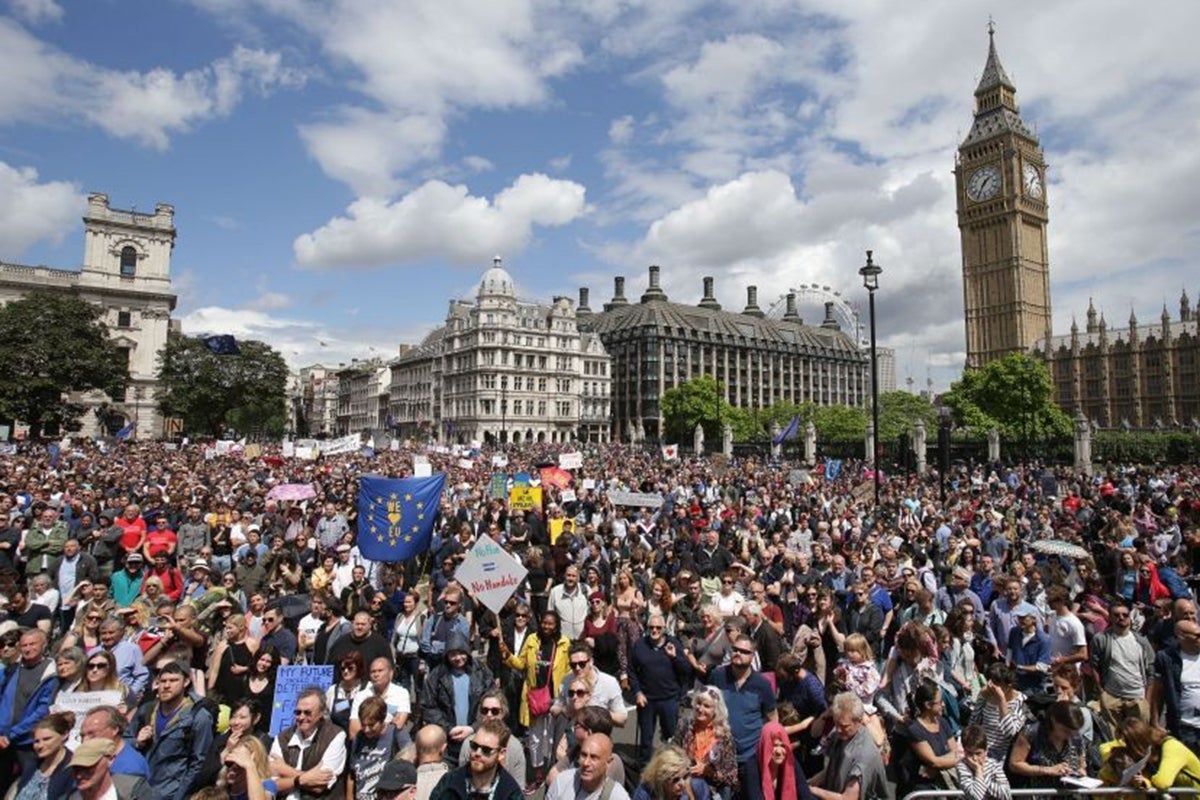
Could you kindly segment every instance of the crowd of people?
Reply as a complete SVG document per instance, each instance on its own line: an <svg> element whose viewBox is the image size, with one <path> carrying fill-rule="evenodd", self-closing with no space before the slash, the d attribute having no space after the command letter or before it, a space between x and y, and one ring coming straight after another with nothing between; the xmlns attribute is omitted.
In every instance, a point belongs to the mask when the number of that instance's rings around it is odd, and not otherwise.
<svg viewBox="0 0 1200 800"><path fill-rule="evenodd" d="M587 446L568 487L544 485L544 506L512 512L497 472L537 474L568 445L489 449L426 447L298 460L269 445L251 459L194 445L77 443L51 449L30 443L0 460L0 792L17 800L124 798L290 800L585 800L877 800L929 788L956 789L974 800L1006 800L1012 786L1068 789L1073 786L1200 787L1200 646L1195 579L1200 562L1200 471L1193 466L1109 466L1090 475L1026 465L956 465L943 498L935 475L877 474L850 463L830 478L820 466L717 456L675 459L623 445ZM409 475L417 452L449 477L427 554L401 563L371 562L357 547L357 485L362 474ZM482 605L454 575L483 534L517 558L528 572L498 615ZM286 712L274 701L281 668L332 665L333 681L305 687ZM303 500L276 500L275 487L310 488Z"/></svg>

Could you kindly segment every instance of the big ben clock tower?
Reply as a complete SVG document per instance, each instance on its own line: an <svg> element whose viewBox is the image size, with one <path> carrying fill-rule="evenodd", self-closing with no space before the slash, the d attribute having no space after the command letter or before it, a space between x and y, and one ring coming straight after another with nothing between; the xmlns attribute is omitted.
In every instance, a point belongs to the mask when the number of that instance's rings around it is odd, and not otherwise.
<svg viewBox="0 0 1200 800"><path fill-rule="evenodd" d="M1012 352L1026 352L1051 334L1051 316L1047 238L1048 221L1044 157L1036 136L1019 116L1015 87L1000 64L994 41L994 29L989 23L989 48L985 68L975 93L974 125L958 150L955 169L959 228L961 236L967 367L976 368Z"/></svg>

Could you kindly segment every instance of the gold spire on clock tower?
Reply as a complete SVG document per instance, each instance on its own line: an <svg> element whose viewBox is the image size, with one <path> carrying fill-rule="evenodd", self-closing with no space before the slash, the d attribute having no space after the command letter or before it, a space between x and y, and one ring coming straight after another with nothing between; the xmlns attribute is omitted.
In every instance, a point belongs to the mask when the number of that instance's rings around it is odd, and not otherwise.
<svg viewBox="0 0 1200 800"><path fill-rule="evenodd" d="M975 92L974 125L958 150L955 169L958 222L961 237L967 368L978 367L1012 352L1027 352L1052 334L1047 237L1048 222L1044 156L1035 133L1022 120L1016 100L1016 89L1001 64L995 47L994 26L989 22L989 46L985 68Z"/></svg>

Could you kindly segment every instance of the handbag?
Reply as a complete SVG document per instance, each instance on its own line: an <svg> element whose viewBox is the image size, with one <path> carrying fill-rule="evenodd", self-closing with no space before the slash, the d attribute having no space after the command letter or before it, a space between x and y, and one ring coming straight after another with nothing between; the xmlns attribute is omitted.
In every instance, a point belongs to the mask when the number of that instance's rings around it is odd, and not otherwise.
<svg viewBox="0 0 1200 800"><path fill-rule="evenodd" d="M553 671L557 649L557 641L552 649L549 664L546 685L528 690L527 701L528 709L531 717L541 716L549 713L552 704L551 685L553 681Z"/></svg>

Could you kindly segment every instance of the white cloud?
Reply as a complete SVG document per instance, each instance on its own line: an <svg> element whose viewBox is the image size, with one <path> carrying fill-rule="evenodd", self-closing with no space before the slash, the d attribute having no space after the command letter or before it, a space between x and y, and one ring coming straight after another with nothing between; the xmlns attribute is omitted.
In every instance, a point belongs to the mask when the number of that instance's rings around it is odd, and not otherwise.
<svg viewBox="0 0 1200 800"><path fill-rule="evenodd" d="M613 144L620 145L627 144L632 138L634 130L634 118L630 115L626 115L612 121L609 127L608 136L610 140Z"/></svg>
<svg viewBox="0 0 1200 800"><path fill-rule="evenodd" d="M9 5L15 15L33 25L51 22L58 22L62 20L64 12L61 6L54 0L9 0Z"/></svg>
<svg viewBox="0 0 1200 800"><path fill-rule="evenodd" d="M326 174L347 184L359 195L386 196L396 190L400 184L394 176L419 162L437 157L445 131L444 121L438 116L417 114L395 116L367 111L359 108L345 108L334 122L306 124L300 127L300 133L311 154L319 163Z"/></svg>
<svg viewBox="0 0 1200 800"><path fill-rule="evenodd" d="M237 46L230 54L203 67L181 73L162 67L141 72L112 70L68 55L42 42L9 21L0 18L0 52L5 52L5 68L0 71L0 117L9 122L26 119L75 121L79 116L116 137L130 139L157 149L166 149L173 134L186 132L208 120L229 115L248 92L264 94L279 88L299 86L306 79L302 73L285 66L279 53Z"/></svg>
<svg viewBox="0 0 1200 800"><path fill-rule="evenodd" d="M0 256L15 260L28 248L38 241L59 242L67 231L73 230L86 205L85 197L78 186L64 181L39 182L36 170L29 168L17 168L0 161Z"/></svg>
<svg viewBox="0 0 1200 800"><path fill-rule="evenodd" d="M498 252L512 254L527 246L534 226L564 226L585 212L584 186L538 173L520 176L511 186L498 193L492 201L470 195L465 185L452 186L440 181L429 181L395 202L363 197L351 204L345 216L335 218L317 230L297 238L293 246L297 262L305 267L375 267L425 259L444 259L463 264L477 263Z"/></svg>
<svg viewBox="0 0 1200 800"><path fill-rule="evenodd" d="M482 156L476 155L469 155L463 158L463 165L471 171L477 173L490 171L495 168L494 164L488 159Z"/></svg>
<svg viewBox="0 0 1200 800"><path fill-rule="evenodd" d="M292 298L288 295L283 293L271 291L263 291L259 296L247 304L246 308L258 311L272 311L284 309L292 305Z"/></svg>

